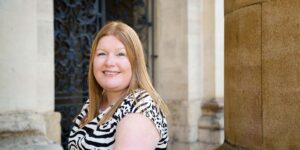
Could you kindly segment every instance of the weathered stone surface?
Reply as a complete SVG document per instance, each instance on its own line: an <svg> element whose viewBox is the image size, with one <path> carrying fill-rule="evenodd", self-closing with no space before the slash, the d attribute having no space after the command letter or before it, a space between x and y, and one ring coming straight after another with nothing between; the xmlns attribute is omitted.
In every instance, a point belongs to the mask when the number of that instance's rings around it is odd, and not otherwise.
<svg viewBox="0 0 300 150"><path fill-rule="evenodd" d="M262 14L262 27L263 31L262 42L263 45L262 50L262 61L263 69L262 67L263 79L263 97L264 101L263 110L263 127L264 149L280 150L287 149L293 150L300 149L300 131L299 129L300 121L299 117L300 113L300 47L300 18L299 16L300 0L278 0L262 4L263 11Z"/></svg>
<svg viewBox="0 0 300 150"><path fill-rule="evenodd" d="M45 112L54 110L54 51L54 41L53 10L53 0L47 0L43 1L37 0L1 0L0 9L0 18L1 22L0 35L0 43L1 47L0 64L1 71L0 78L0 112L14 111L19 110L30 110L38 112ZM23 25L19 25L21 21ZM22 46L22 50L20 50L20 46Z"/></svg>
<svg viewBox="0 0 300 150"><path fill-rule="evenodd" d="M197 141L198 139L198 126L176 126L174 127L173 128L173 132L175 132L175 134L173 136L174 140L178 142L188 143L192 143Z"/></svg>
<svg viewBox="0 0 300 150"><path fill-rule="evenodd" d="M211 116L215 115L219 113L222 113L224 110L224 98L217 98L219 99L214 99L202 104L201 107L203 117L204 116Z"/></svg>
<svg viewBox="0 0 300 150"><path fill-rule="evenodd" d="M199 143L199 149L197 150L214 150L220 146L220 144L216 144L206 143Z"/></svg>
<svg viewBox="0 0 300 150"><path fill-rule="evenodd" d="M260 4L264 2L271 1L269 0L225 0L225 4L224 2L225 8L225 14L230 13L238 9L240 9L244 7L249 7L247 6L253 5Z"/></svg>
<svg viewBox="0 0 300 150"><path fill-rule="evenodd" d="M170 147L168 147L168 149L173 150L202 150L198 147L200 146L198 142L194 142L190 143L192 142L187 143L174 141L171 143L170 142Z"/></svg>
<svg viewBox="0 0 300 150"><path fill-rule="evenodd" d="M20 150L27 149L39 149L43 147L43 149L49 149L58 150L62 149L61 146L56 144L49 140L47 136L46 125L44 115L36 112L24 111L20 111L16 112L0 113L0 149L9 149ZM52 117L48 117L48 119ZM59 124L55 126L59 126ZM55 123L52 124L55 125Z"/></svg>
<svg viewBox="0 0 300 150"><path fill-rule="evenodd" d="M188 50L187 43L188 45L187 32L188 30L186 20L187 22L187 2L180 0L158 0L156 3L156 29L155 39L159 41L155 47L158 57L155 62L157 71L155 84L157 89L162 96L166 99L176 100L187 99L188 93L188 71L187 62ZM176 37L172 34L169 33L176 33Z"/></svg>
<svg viewBox="0 0 300 150"><path fill-rule="evenodd" d="M0 147L4 149L19 149L24 146L24 147L37 144L41 144L46 145L50 143L48 139L44 136L40 135L36 135L32 133L28 132L26 133L24 133L16 135L10 135L10 136L5 138L1 138L0 143Z"/></svg>
<svg viewBox="0 0 300 150"><path fill-rule="evenodd" d="M180 101L167 101L167 103L171 112L171 114L168 120L170 133L170 137L177 141L184 142L193 142L197 141L198 137L198 120L200 111L199 106L200 105L199 101L191 101L191 102L184 100Z"/></svg>
<svg viewBox="0 0 300 150"><path fill-rule="evenodd" d="M61 140L61 128L60 124L61 118L61 114L57 112L48 112L44 114L44 119L46 123L46 135L48 138L56 143L60 144Z"/></svg>
<svg viewBox="0 0 300 150"><path fill-rule="evenodd" d="M182 149L192 149L194 148L186 145L198 143L198 123L201 112L201 103L214 98L216 93L215 88L215 56L214 39L215 34L214 9L215 5L214 1L208 0L201 1L197 0L181 1L183 0L158 0L155 4L155 36L156 44L154 48L158 56L155 62L156 69L155 80L156 89L166 101L171 111L171 116L168 118L171 143L178 144L173 148ZM205 23L201 21L205 19Z"/></svg>
<svg viewBox="0 0 300 150"><path fill-rule="evenodd" d="M209 129L199 129L198 132L199 138L199 142L202 143L214 145L221 145L224 139L224 134L223 130Z"/></svg>
<svg viewBox="0 0 300 150"><path fill-rule="evenodd" d="M1 72L0 77L0 149L61 149L61 147L52 143L47 137L48 134L52 138L54 134L59 133L59 117L51 116L43 114L46 112L53 112L54 108L54 39L53 0L2 0L0 3L0 18L1 22L0 35L1 54L0 57L0 68ZM50 126L55 127L50 130Z"/></svg>
<svg viewBox="0 0 300 150"><path fill-rule="evenodd" d="M203 104L202 107L202 115L199 120L198 131L198 140L200 145L199 149L200 148L204 150L207 149L209 150L215 148L223 143L224 139L224 120L223 103L223 99L221 100L213 100Z"/></svg>
<svg viewBox="0 0 300 150"><path fill-rule="evenodd" d="M253 149L257 148L260 143L262 137L262 133L261 123L262 119L261 112L262 114L261 105L261 15L261 5L251 5L251 6L240 9L226 15L225 28L225 94L225 135L227 140L234 144L247 145Z"/></svg>
<svg viewBox="0 0 300 150"><path fill-rule="evenodd" d="M196 25L201 27L199 36L202 37L198 39L197 43L201 43L197 47L193 48L198 52L193 55L194 59L189 58L189 65L195 64L191 70L199 70L194 76L200 78L198 82L193 81L188 84L195 84L202 88L195 89L196 93L201 96L202 100L200 101L203 103L210 100L215 97L216 92L215 91L215 35L215 19L213 19L215 16L215 0L201 0L200 4L195 7L200 7L201 14L195 14L201 16L199 20ZM196 62L200 62L197 65ZM199 26L199 22L201 23ZM200 0L195 0L198 1Z"/></svg>
<svg viewBox="0 0 300 150"><path fill-rule="evenodd" d="M33 145L30 145L21 147L19 150L63 150L63 149L60 145L54 144L37 144ZM17 150L16 148L15 150Z"/></svg>
<svg viewBox="0 0 300 150"><path fill-rule="evenodd" d="M0 113L0 125L1 123L0 130L0 137L4 137L9 134L19 134L23 133L30 132L33 134L41 135L45 135L46 131L44 119L42 115L38 113L26 111L20 111L18 112L12 112L4 113Z"/></svg>
<svg viewBox="0 0 300 150"><path fill-rule="evenodd" d="M300 56L300 19L298 14L300 5L300 1L294 0L275 0L257 4L257 10L254 9L255 5L251 5L237 9L227 14L226 13L225 46L225 76L225 115L225 130L226 142L219 150L247 149L256 150L263 150L267 149L276 150L292 150L300 149L300 132L299 128L300 96L300 66L299 68ZM246 65L242 63L247 61L249 66L246 70L237 68ZM254 46L261 47L260 54ZM240 15L241 11L248 15ZM245 122L250 126L247 129ZM244 23L240 20L246 20ZM252 36L254 38L246 38Z"/></svg>

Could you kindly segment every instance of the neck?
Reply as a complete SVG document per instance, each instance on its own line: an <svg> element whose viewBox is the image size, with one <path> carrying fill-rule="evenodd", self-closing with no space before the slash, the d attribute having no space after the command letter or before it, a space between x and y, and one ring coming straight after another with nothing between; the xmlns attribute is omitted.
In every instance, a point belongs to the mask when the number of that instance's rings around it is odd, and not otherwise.
<svg viewBox="0 0 300 150"><path fill-rule="evenodd" d="M124 91L125 90L121 91L107 91L106 93L108 105L114 105L121 97Z"/></svg>

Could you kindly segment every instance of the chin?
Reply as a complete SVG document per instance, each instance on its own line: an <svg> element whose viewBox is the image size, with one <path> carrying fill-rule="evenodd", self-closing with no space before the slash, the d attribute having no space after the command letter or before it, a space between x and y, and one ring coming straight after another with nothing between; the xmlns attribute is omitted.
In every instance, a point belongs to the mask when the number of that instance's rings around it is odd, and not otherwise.
<svg viewBox="0 0 300 150"><path fill-rule="evenodd" d="M124 88L112 86L110 87L105 87L104 89L108 91L118 91L126 89Z"/></svg>

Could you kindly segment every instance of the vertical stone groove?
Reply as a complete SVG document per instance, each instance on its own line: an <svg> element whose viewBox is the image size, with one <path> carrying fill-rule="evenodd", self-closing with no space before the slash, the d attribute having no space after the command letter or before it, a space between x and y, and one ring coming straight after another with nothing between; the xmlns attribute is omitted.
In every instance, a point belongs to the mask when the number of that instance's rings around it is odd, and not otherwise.
<svg viewBox="0 0 300 150"><path fill-rule="evenodd" d="M260 14L261 12L261 42L260 40L261 44L261 94L260 92L261 96L261 113L260 111L261 115L261 137L262 135L261 140L261 145L263 145L264 140L263 123L264 125L263 119L264 115L263 117L263 41L262 43L263 37L263 24L262 26L263 22L263 16L262 12L263 6L262 8L263 3L260 4L261 7L260 12L261 10Z"/></svg>

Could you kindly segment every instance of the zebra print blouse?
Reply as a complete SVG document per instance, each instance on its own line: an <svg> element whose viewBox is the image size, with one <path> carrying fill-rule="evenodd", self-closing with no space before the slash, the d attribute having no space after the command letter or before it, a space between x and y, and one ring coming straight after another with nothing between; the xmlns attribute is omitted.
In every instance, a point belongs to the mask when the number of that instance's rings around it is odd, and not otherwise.
<svg viewBox="0 0 300 150"><path fill-rule="evenodd" d="M168 139L169 141L168 133L167 122L165 117L157 107L150 95L144 90L139 89L125 97L123 101L112 117L107 122L100 126L97 126L97 124L103 117L103 115L109 111L110 107L104 111L100 113L97 117L87 124L82 128L79 128L80 120L86 115L88 110L89 101L84 105L81 112L75 120L75 123L70 133L68 145L68 150L80 150L84 149L101 150L112 150L114 145L115 139L115 135L117 126L121 119L125 117L128 113L142 113L152 121L156 127L160 134L160 138L159 142L156 147L156 150L163 150L167 149ZM136 100L133 100L135 96Z"/></svg>

